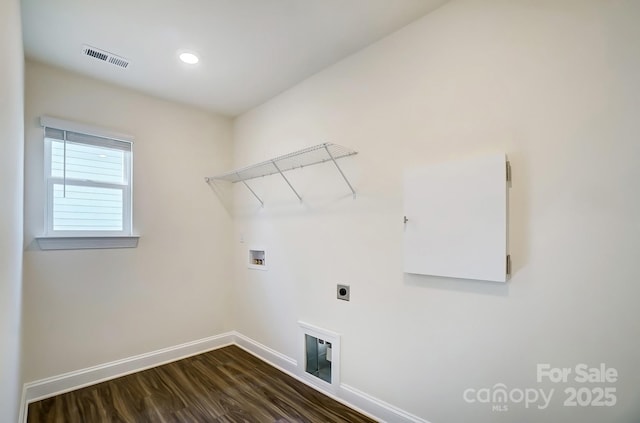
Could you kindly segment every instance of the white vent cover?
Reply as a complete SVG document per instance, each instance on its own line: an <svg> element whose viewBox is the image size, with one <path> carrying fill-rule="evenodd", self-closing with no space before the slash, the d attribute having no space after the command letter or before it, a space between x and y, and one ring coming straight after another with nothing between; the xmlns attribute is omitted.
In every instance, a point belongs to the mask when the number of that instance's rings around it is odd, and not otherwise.
<svg viewBox="0 0 640 423"><path fill-rule="evenodd" d="M109 63L122 68L127 68L130 62L124 58L103 50L87 45L83 45L83 54L90 57Z"/></svg>

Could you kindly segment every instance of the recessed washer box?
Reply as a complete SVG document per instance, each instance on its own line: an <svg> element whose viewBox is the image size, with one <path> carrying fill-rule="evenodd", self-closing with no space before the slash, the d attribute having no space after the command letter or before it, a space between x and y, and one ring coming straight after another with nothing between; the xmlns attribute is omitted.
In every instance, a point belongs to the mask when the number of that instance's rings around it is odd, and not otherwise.
<svg viewBox="0 0 640 423"><path fill-rule="evenodd" d="M267 264L266 251L264 248L253 248L249 249L248 260L248 268L252 269L261 270L268 270Z"/></svg>

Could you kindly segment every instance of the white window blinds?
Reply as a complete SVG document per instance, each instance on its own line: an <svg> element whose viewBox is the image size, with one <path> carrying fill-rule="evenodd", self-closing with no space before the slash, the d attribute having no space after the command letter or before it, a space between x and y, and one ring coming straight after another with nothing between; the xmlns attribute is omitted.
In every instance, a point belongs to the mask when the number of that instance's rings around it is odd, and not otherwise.
<svg viewBox="0 0 640 423"><path fill-rule="evenodd" d="M45 173L47 180L47 234L55 236L119 236L131 234L131 158L132 142L93 135L66 129L57 119L58 127L45 127Z"/></svg>

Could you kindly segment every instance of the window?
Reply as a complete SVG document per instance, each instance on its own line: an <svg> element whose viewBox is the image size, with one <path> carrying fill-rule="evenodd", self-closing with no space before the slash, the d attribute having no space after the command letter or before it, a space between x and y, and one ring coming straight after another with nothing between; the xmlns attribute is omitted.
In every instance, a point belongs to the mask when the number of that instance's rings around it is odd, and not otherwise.
<svg viewBox="0 0 640 423"><path fill-rule="evenodd" d="M45 222L45 238L75 238L76 245L79 237L89 239L127 237L132 236L132 144L130 137L117 134L113 135L109 132L52 118L42 117L41 122L44 127L44 156L46 187ZM73 248L103 248L93 243L86 247ZM109 247L119 246L110 242Z"/></svg>

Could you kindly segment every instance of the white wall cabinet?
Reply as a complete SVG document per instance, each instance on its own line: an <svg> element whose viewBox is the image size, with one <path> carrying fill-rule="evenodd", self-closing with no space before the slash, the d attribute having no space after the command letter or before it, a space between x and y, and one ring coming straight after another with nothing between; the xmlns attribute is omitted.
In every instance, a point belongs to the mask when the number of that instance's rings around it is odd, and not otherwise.
<svg viewBox="0 0 640 423"><path fill-rule="evenodd" d="M501 153L427 166L406 171L404 183L404 271L408 273L500 282L507 282L510 265L507 250L508 218L507 214L509 165L505 154Z"/></svg>

